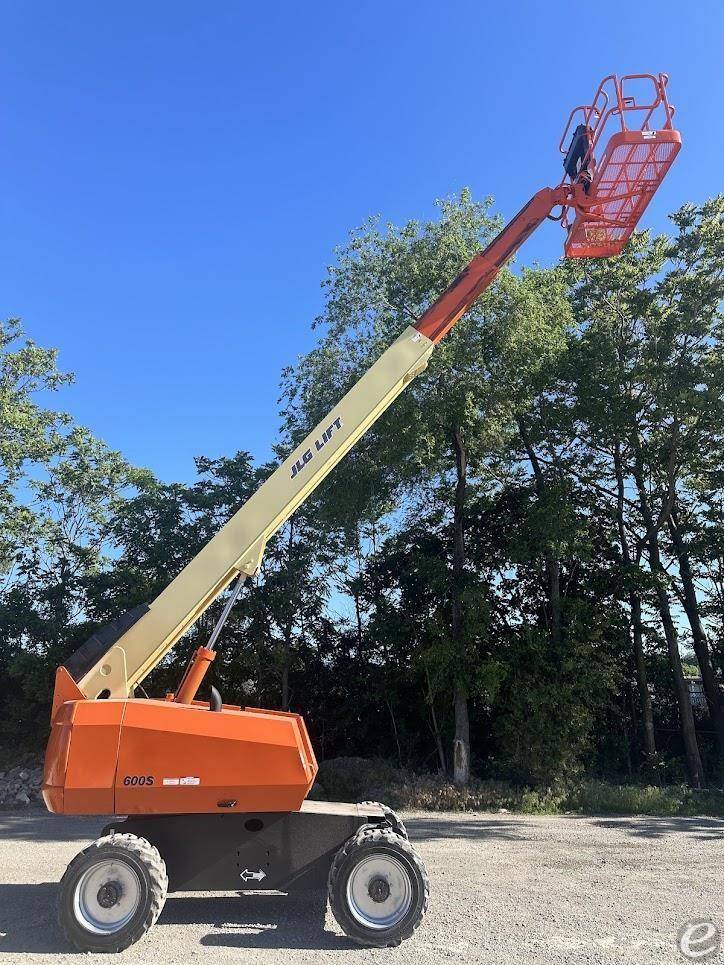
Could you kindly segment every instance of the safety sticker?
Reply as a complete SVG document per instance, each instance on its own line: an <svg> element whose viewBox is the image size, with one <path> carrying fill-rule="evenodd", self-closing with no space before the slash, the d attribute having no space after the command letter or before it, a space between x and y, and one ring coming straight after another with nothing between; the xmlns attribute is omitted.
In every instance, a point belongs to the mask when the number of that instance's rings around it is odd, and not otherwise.
<svg viewBox="0 0 724 965"><path fill-rule="evenodd" d="M200 778L195 776L187 776L183 777L167 777L163 778L163 786L176 786L183 785L187 786L192 785L200 785Z"/></svg>
<svg viewBox="0 0 724 965"><path fill-rule="evenodd" d="M163 778L163 786L178 786L180 782L178 778Z"/></svg>
<svg viewBox="0 0 724 965"><path fill-rule="evenodd" d="M188 776L180 778L180 785L200 785L200 777Z"/></svg>

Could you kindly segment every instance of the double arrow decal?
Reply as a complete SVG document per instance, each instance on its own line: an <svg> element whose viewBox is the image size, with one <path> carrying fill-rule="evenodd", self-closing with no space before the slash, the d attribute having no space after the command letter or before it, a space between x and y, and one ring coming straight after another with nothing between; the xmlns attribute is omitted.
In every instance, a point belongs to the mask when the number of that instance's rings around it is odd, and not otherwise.
<svg viewBox="0 0 724 965"><path fill-rule="evenodd" d="M248 869L244 869L240 874L240 878L244 881L255 880L261 881L266 877L266 873L261 868L257 871L253 871Z"/></svg>

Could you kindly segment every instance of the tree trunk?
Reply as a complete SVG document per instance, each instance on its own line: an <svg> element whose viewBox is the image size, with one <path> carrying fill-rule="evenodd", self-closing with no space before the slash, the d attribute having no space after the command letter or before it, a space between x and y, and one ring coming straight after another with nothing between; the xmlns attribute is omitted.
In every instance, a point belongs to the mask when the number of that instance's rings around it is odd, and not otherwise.
<svg viewBox="0 0 724 965"><path fill-rule="evenodd" d="M547 585L547 591L550 614L550 622L551 642L554 650L557 655L561 654L562 631L560 580L560 561L556 553L550 549L545 549L544 557ZM545 493L546 483L544 474L523 419L519 416L518 421L519 432L527 454L534 476L535 489L539 500L543 500Z"/></svg>
<svg viewBox="0 0 724 965"><path fill-rule="evenodd" d="M654 760L656 753L655 733L651 698L649 693L645 657L643 647L643 628L641 614L641 600L636 592L630 591L629 598L633 651L635 659L637 686L643 722L645 754L649 762ZM625 492L625 484L621 453L621 444L617 439L614 451L614 464L617 483L617 523L624 564L629 567L634 565L625 526L624 508Z"/></svg>
<svg viewBox="0 0 724 965"><path fill-rule="evenodd" d="M455 426L452 432L452 440L456 463L456 484L454 500L453 539L452 618L452 634L454 647L459 657L459 665L463 664L465 647L464 618L462 598L464 586L465 564L464 524L465 520L465 504L467 477L467 452L461 427ZM470 778L470 746L467 692L462 680L463 666L457 668L458 678L454 686L454 700L455 732L453 744L453 779L456 785L467 786Z"/></svg>
<svg viewBox="0 0 724 965"><path fill-rule="evenodd" d="M288 664L286 661L282 667L281 676L281 709L285 712L289 710L289 671Z"/></svg>
<svg viewBox="0 0 724 965"><path fill-rule="evenodd" d="M636 669L637 686L641 708L644 736L645 753L648 760L653 761L656 755L655 732L651 697L648 687L647 673L643 645L643 628L641 614L641 600L637 593L630 593L630 599L632 635Z"/></svg>
<svg viewBox="0 0 724 965"><path fill-rule="evenodd" d="M716 738L718 756L720 767L724 759L724 714L720 686L712 664L708 640L702 624L689 556L681 530L676 507L669 516L669 529L677 559L683 588L683 603L692 634L693 645L699 666L710 718Z"/></svg>
<svg viewBox="0 0 724 965"><path fill-rule="evenodd" d="M551 614L551 642L555 653L560 655L562 639L561 617L560 570L560 561L554 552L546 551L545 558L546 570L548 581L548 589Z"/></svg>
<svg viewBox="0 0 724 965"><path fill-rule="evenodd" d="M645 528L650 568L654 579L656 596L667 646L679 710L682 737L691 784L695 787L704 787L705 778L698 746L689 689L684 676L678 646L678 640L666 587L666 572L661 561L658 532L649 503L644 478L643 462L638 437L633 437L634 458L633 473L637 488L641 513Z"/></svg>
<svg viewBox="0 0 724 965"><path fill-rule="evenodd" d="M356 550L357 566L357 578L354 582L354 598L356 621L357 647L357 652L358 660L362 663L364 658L362 609L361 604L359 588L359 582L362 571L362 566L359 530L356 534L357 544Z"/></svg>
<svg viewBox="0 0 724 965"><path fill-rule="evenodd" d="M469 722L466 690L457 685L454 696L455 734L453 745L453 781L458 786L467 786L470 778L470 755Z"/></svg>
<svg viewBox="0 0 724 965"><path fill-rule="evenodd" d="M398 730L395 716L391 701L388 698L384 698L390 714L394 737L397 751L399 767L402 769L403 765L401 748L399 738Z"/></svg>
<svg viewBox="0 0 724 965"><path fill-rule="evenodd" d="M441 774L445 775L447 771L447 765L445 753L434 704L434 697L428 668L426 666L425 670L427 686L428 700L430 711L433 734L437 751Z"/></svg>
<svg viewBox="0 0 724 965"><path fill-rule="evenodd" d="M631 738L629 734L627 705L631 706L631 722L634 734L636 729L636 725L635 702L633 697L631 683L627 678L624 685L623 702L622 729L624 741L627 773L631 778L633 771L631 749Z"/></svg>

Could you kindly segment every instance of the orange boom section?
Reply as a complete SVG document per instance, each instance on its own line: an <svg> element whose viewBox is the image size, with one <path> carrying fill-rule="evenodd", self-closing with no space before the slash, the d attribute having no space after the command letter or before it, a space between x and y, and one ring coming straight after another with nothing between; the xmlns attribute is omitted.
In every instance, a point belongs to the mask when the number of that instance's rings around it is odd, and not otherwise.
<svg viewBox="0 0 724 965"><path fill-rule="evenodd" d="M317 764L303 719L299 715L280 712L233 709L225 705L220 712L209 712L208 705L199 702L188 706L165 700L132 699L96 701L80 700L64 702L54 718L45 763L43 794L47 807L53 812L84 814L119 814L217 813L221 808L239 811L294 811L300 808L317 774Z"/></svg>

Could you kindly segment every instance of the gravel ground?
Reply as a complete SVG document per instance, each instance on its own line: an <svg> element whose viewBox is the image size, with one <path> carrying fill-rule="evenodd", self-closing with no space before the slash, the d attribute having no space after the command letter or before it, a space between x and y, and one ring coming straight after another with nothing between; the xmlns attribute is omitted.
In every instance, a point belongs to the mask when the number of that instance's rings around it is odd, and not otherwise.
<svg viewBox="0 0 724 965"><path fill-rule="evenodd" d="M709 818L534 817L505 814L405 814L411 838L427 863L432 889L429 914L413 939L394 950L359 949L341 934L319 896L221 895L195 894L169 898L159 921L148 937L120 956L94 956L93 962L155 963L226 962L289 965L333 962L431 965L449 960L504 965L612 963L658 964L685 961L677 950L676 931L690 919L707 918L724 928L724 822ZM55 922L56 884L70 858L99 832L102 820L53 817L40 810L0 814L0 962L9 964L89 961L88 957L68 953Z"/></svg>

